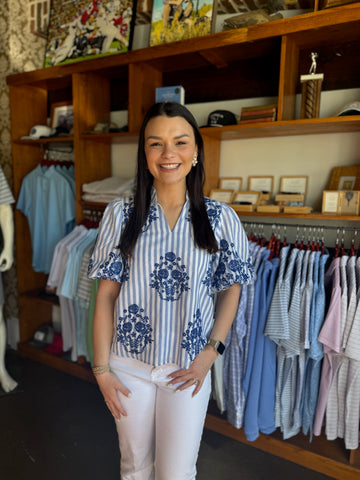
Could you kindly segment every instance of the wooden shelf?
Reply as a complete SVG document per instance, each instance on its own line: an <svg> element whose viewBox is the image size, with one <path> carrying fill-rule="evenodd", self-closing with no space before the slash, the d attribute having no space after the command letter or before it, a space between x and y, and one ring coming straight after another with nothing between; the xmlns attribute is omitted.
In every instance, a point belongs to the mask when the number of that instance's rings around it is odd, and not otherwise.
<svg viewBox="0 0 360 480"><path fill-rule="evenodd" d="M317 439L315 437L312 444L308 443L307 449L302 441L294 437L289 441L285 441L279 437L268 435L260 435L256 441L252 442L247 441L244 432L235 428L227 421L209 413L206 418L205 427L246 444L306 467L332 477L339 480L359 480L359 469L348 464L348 458L344 450L340 449L335 445L323 438ZM314 451L313 446L313 442L318 444L318 451ZM297 442L302 443L301 446L295 444ZM342 450L343 454L339 454Z"/></svg>
<svg viewBox="0 0 360 480"><path fill-rule="evenodd" d="M118 71L112 69L133 63L148 62L155 63L161 61L162 70L179 70L179 56L181 56L181 68L185 70L189 65L193 66L195 57L201 57L209 64L219 67L228 61L226 55L218 55L232 46L243 55L249 56L249 43L250 49L256 47L253 42L265 39L270 39L293 33L300 33L312 29L312 34L305 37L301 42L305 45L313 46L319 36L321 40L325 35L328 40L329 34L336 36L337 27L350 23L360 22L360 14L359 3L347 5L287 18L243 28L226 31L182 41L134 50L129 52L63 65L59 65L9 76L7 80L9 85L40 84L47 89L52 86L48 81L54 79L60 79L64 84L68 78L71 84L71 75L76 73L100 71L104 74L119 75ZM349 35L359 29L354 28L347 30ZM242 53L241 44L248 44ZM230 49L229 51L233 56L235 52ZM325 28L329 29L326 36Z"/></svg>
<svg viewBox="0 0 360 480"><path fill-rule="evenodd" d="M216 127L201 128L202 134L222 141L229 140L252 138L275 137L297 135L307 135L337 133L352 132L360 131L360 116L345 116L341 117L336 117L280 121L251 124L240 124L236 126Z"/></svg>
<svg viewBox="0 0 360 480"><path fill-rule="evenodd" d="M39 147L39 145L45 144L64 143L68 143L72 144L74 140L73 136L68 136L64 137L52 137L46 138L46 137L38 139L19 139L14 141L14 143L21 145L31 145Z"/></svg>
<svg viewBox="0 0 360 480"><path fill-rule="evenodd" d="M18 349L19 353L30 359L43 363L59 370L87 381L95 383L96 382L89 365L76 363L65 359L64 357L52 355L48 353L44 350L37 348L28 343L18 343Z"/></svg>
<svg viewBox="0 0 360 480"><path fill-rule="evenodd" d="M320 58L326 58L321 67L324 74L323 90L359 88L360 62L360 2L270 22L163 45L7 76L10 94L14 197L18 196L23 178L39 163L39 150L42 145L73 144L75 159L76 222L81 224L86 209L103 210L106 204L82 201L82 185L111 176L111 144L138 144L138 135L144 114L154 101L155 88L180 82L187 92L187 104L262 97L276 97L278 120L274 122L236 125L218 128L201 128L204 144L206 178L205 193L217 187L219 179L221 142L243 139L352 132L360 132L360 116L336 117L294 120L296 108L296 97L300 90L300 74L308 67L310 51L316 48ZM27 219L21 212L15 210L16 260L18 285L20 336L19 352L28 357L86 380L95 381L88 364L69 362L66 357L56 357L29 344L41 324L51 321L53 304L57 304L57 298L40 294L47 281L47 276L31 268L31 241ZM358 480L360 470L359 449L352 451L349 459L342 442L328 442L323 439L304 444L299 438L286 442L277 436L262 436L255 442L249 444L340 480ZM51 103L62 100L72 101L74 108L74 135L70 137L58 137L39 139L20 139L35 125L45 124ZM326 215L316 212L307 215L242 212L233 207L242 218L299 219L299 223L314 220L322 224L328 221L343 222L359 222L360 216ZM128 132L93 134L87 131L98 122L109 119L112 111L128 111ZM207 427L243 442L248 443L242 432L233 428L228 422L209 414L206 421ZM343 55L335 55L339 47Z"/></svg>

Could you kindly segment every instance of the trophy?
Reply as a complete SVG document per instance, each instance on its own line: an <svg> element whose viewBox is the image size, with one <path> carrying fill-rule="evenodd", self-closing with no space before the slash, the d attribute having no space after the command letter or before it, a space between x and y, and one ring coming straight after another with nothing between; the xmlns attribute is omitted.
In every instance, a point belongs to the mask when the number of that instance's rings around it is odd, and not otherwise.
<svg viewBox="0 0 360 480"><path fill-rule="evenodd" d="M316 61L319 55L315 52L312 52L310 56L312 62L310 67L309 74L305 75L301 75L300 79L302 84L301 118L315 118L319 117L320 105L321 88L324 74L316 73L317 64Z"/></svg>

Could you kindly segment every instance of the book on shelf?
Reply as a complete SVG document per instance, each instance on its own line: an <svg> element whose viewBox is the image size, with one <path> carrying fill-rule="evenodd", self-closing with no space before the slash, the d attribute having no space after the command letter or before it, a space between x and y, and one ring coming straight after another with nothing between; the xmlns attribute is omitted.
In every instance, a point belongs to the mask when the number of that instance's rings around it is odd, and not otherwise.
<svg viewBox="0 0 360 480"><path fill-rule="evenodd" d="M249 112L261 110L272 110L272 111L277 109L277 104L268 104L266 105L257 106L247 107L242 107L241 112L241 114L247 112Z"/></svg>
<svg viewBox="0 0 360 480"><path fill-rule="evenodd" d="M184 105L185 103L185 92L184 88L180 85L175 86L161 87L156 88L156 92L155 99L156 102L175 102Z"/></svg>
<svg viewBox="0 0 360 480"><path fill-rule="evenodd" d="M243 112L242 110L241 114L241 118L257 116L261 115L265 116L276 115L276 109L261 109L263 110L258 109L260 110L255 110L247 112L248 111Z"/></svg>
<svg viewBox="0 0 360 480"><path fill-rule="evenodd" d="M262 118L248 119L242 119L237 123L241 125L242 124L256 123L273 122L275 121L275 117L260 117Z"/></svg>
<svg viewBox="0 0 360 480"><path fill-rule="evenodd" d="M241 115L240 120L249 120L261 118L274 118L274 120L276 116L275 112L271 112L269 113L262 113L251 115Z"/></svg>

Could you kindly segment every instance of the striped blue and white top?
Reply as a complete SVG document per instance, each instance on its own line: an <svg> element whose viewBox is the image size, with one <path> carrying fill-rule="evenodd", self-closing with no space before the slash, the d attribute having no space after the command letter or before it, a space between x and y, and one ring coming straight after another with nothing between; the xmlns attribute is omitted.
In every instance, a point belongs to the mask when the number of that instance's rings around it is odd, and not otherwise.
<svg viewBox="0 0 360 480"><path fill-rule="evenodd" d="M89 277L116 281L122 284L115 308L112 352L122 357L130 357L154 366L172 363L186 369L206 343L212 327L214 311L213 294L226 289L236 283L245 284L253 282L253 267L249 254L247 238L237 215L228 205L206 198L207 212L220 249L215 255L195 246L190 215L188 198L173 231L169 228L165 215L157 200L156 191L153 187L149 214L140 234L131 259L122 258L118 247L122 230L128 219L134 202L131 198L115 200L107 206L100 226L97 240L89 265Z"/></svg>

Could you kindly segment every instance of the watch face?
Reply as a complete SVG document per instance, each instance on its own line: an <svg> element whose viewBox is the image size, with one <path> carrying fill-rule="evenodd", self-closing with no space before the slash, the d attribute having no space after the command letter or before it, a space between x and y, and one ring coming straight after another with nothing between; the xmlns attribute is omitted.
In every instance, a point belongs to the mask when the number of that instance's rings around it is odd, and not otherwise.
<svg viewBox="0 0 360 480"><path fill-rule="evenodd" d="M220 355L222 355L223 354L225 349L225 345L221 342L219 341L218 343L217 350Z"/></svg>

